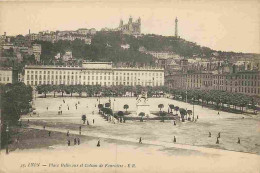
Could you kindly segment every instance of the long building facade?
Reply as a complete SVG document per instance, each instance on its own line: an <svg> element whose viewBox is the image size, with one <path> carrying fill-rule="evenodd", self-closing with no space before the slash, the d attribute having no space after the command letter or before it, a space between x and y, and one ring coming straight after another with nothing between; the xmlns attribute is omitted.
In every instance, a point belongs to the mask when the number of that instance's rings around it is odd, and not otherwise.
<svg viewBox="0 0 260 173"><path fill-rule="evenodd" d="M83 62L82 66L71 66L67 67L61 66L25 66L24 84L34 86L47 84L56 85L64 84L65 85L92 85L111 86L115 85L134 86L138 85L145 86L164 86L164 69L158 68L116 68L112 66L112 62Z"/></svg>
<svg viewBox="0 0 260 173"><path fill-rule="evenodd" d="M185 73L178 73L166 76L166 85L170 87L170 88L179 89L189 89L212 90L218 90L237 93L240 93L252 96L260 96L260 71L255 71L249 70L251 71L242 71L226 73L219 73L215 74L210 72Z"/></svg>

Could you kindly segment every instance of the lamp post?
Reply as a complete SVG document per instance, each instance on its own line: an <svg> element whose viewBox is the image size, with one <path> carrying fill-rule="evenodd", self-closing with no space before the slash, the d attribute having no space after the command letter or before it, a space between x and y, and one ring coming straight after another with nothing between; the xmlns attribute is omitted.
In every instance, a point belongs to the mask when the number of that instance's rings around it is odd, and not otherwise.
<svg viewBox="0 0 260 173"><path fill-rule="evenodd" d="M9 138L9 129L8 124L6 128L7 139L6 150L6 154L10 153L9 152L8 146Z"/></svg>
<svg viewBox="0 0 260 173"><path fill-rule="evenodd" d="M188 75L186 73L186 104L187 102L187 87L188 89L187 85L188 79L187 80Z"/></svg>
<svg viewBox="0 0 260 173"><path fill-rule="evenodd" d="M195 116L194 111L194 97L193 100L193 121L194 119L194 114Z"/></svg>

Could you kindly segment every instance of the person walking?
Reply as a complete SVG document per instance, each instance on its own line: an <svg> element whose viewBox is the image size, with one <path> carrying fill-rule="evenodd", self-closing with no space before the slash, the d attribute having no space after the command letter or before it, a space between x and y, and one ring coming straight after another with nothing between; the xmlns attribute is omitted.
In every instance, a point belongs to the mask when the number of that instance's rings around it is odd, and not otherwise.
<svg viewBox="0 0 260 173"><path fill-rule="evenodd" d="M176 137L174 135L174 139L173 142L176 143Z"/></svg>
<svg viewBox="0 0 260 173"><path fill-rule="evenodd" d="M211 132L209 132L209 136L207 137L211 137Z"/></svg>
<svg viewBox="0 0 260 173"><path fill-rule="evenodd" d="M69 147L70 145L70 140L67 140L67 143Z"/></svg>
<svg viewBox="0 0 260 173"><path fill-rule="evenodd" d="M218 134L218 138L220 138L220 131Z"/></svg>
<svg viewBox="0 0 260 173"><path fill-rule="evenodd" d="M44 131L45 129L45 124L43 127Z"/></svg>
<svg viewBox="0 0 260 173"><path fill-rule="evenodd" d="M93 120L93 125L94 123L94 118Z"/></svg>
<svg viewBox="0 0 260 173"><path fill-rule="evenodd" d="M69 129L67 132L67 136L69 136Z"/></svg>
<svg viewBox="0 0 260 173"><path fill-rule="evenodd" d="M75 137L74 139L74 145L78 144L77 143L77 139Z"/></svg>
<svg viewBox="0 0 260 173"><path fill-rule="evenodd" d="M51 131L48 132L49 138L51 135Z"/></svg>
<svg viewBox="0 0 260 173"><path fill-rule="evenodd" d="M80 145L80 139L78 137L77 143L78 141L78 145Z"/></svg>
<svg viewBox="0 0 260 173"><path fill-rule="evenodd" d="M140 136L139 141L139 143L142 144L142 138Z"/></svg>
<svg viewBox="0 0 260 173"><path fill-rule="evenodd" d="M100 140L98 140L97 147L100 147Z"/></svg>
<svg viewBox="0 0 260 173"><path fill-rule="evenodd" d="M237 143L240 144L240 138L238 136L238 140Z"/></svg>
<svg viewBox="0 0 260 173"><path fill-rule="evenodd" d="M89 125L88 119L87 121L87 125Z"/></svg>
<svg viewBox="0 0 260 173"><path fill-rule="evenodd" d="M220 115L219 111L218 114L219 115Z"/></svg>
<svg viewBox="0 0 260 173"><path fill-rule="evenodd" d="M174 126L176 126L176 122L174 120Z"/></svg>
<svg viewBox="0 0 260 173"><path fill-rule="evenodd" d="M197 119L199 119L198 115L197 114Z"/></svg>
<svg viewBox="0 0 260 173"><path fill-rule="evenodd" d="M217 144L219 144L219 138L217 137L216 145Z"/></svg>

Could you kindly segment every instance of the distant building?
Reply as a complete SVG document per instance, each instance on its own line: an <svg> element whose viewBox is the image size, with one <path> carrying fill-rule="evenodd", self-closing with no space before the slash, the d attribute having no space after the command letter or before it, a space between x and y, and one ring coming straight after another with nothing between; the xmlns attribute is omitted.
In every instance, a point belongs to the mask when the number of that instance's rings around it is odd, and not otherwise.
<svg viewBox="0 0 260 173"><path fill-rule="evenodd" d="M90 45L92 42L91 38L85 38L85 44L86 44Z"/></svg>
<svg viewBox="0 0 260 173"><path fill-rule="evenodd" d="M255 70L251 70L237 71L236 66L231 66L233 67L229 67L229 70L220 71L215 73L209 71L209 72L204 71L200 72L181 72L169 75L166 76L166 85L172 88L177 89L188 89L211 90L218 90L230 92L235 93L239 93L248 95L253 96L260 96L260 71Z"/></svg>
<svg viewBox="0 0 260 173"><path fill-rule="evenodd" d="M129 49L130 47L130 45L128 44L123 44L122 43L121 48L125 49Z"/></svg>
<svg viewBox="0 0 260 173"><path fill-rule="evenodd" d="M115 85L134 86L138 85L145 86L164 86L164 70L157 68L131 68L113 67L111 62L83 62L82 66L48 66L25 66L25 70L24 83L27 85L38 85L47 84L58 85L62 84L67 85L75 85L79 84L84 85L93 85L110 86Z"/></svg>
<svg viewBox="0 0 260 173"><path fill-rule="evenodd" d="M40 62L41 50L42 52L41 45L39 44L33 44L32 49L33 49L33 53L35 57L35 60L38 62Z"/></svg>
<svg viewBox="0 0 260 173"><path fill-rule="evenodd" d="M86 35L95 35L96 33L96 29L94 28L89 29L85 28L81 28L77 30L78 35L79 34Z"/></svg>
<svg viewBox="0 0 260 173"><path fill-rule="evenodd" d="M139 17L136 22L133 22L133 18L130 16L129 20L127 24L123 24L123 20L120 20L120 23L118 29L120 31L124 34L133 35L141 35L141 18Z"/></svg>
<svg viewBox="0 0 260 173"><path fill-rule="evenodd" d="M14 83L18 81L18 74L17 70L13 70L13 68L11 67L0 67L0 84L3 84Z"/></svg>
<svg viewBox="0 0 260 173"><path fill-rule="evenodd" d="M73 59L72 52L68 51L63 55L62 59L63 57L63 61L67 62L68 61Z"/></svg>

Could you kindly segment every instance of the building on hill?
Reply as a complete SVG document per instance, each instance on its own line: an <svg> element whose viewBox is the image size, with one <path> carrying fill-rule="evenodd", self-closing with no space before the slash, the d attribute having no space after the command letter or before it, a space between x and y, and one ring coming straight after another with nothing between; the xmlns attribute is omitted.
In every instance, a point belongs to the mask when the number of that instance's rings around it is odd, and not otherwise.
<svg viewBox="0 0 260 173"><path fill-rule="evenodd" d="M14 69L11 67L0 67L0 84L16 83L18 80L18 71Z"/></svg>
<svg viewBox="0 0 260 173"><path fill-rule="evenodd" d="M138 85L145 86L164 86L164 69L156 68L133 68L113 67L111 62L83 62L81 66L32 66L30 65L25 67L24 84L35 86L45 84L58 85L62 84L67 85L75 85L79 84L84 85L92 85L111 86L115 85L134 86Z"/></svg>
<svg viewBox="0 0 260 173"><path fill-rule="evenodd" d="M123 20L121 18L120 23L118 29L120 31L124 34L131 35L137 35L135 36L141 35L141 20L140 16L135 22L133 22L133 18L130 16L129 20L127 24L123 24Z"/></svg>
<svg viewBox="0 0 260 173"><path fill-rule="evenodd" d="M41 48L41 44L33 44L32 46L34 57L35 55L35 60L38 62L40 62L40 58L42 49Z"/></svg>

